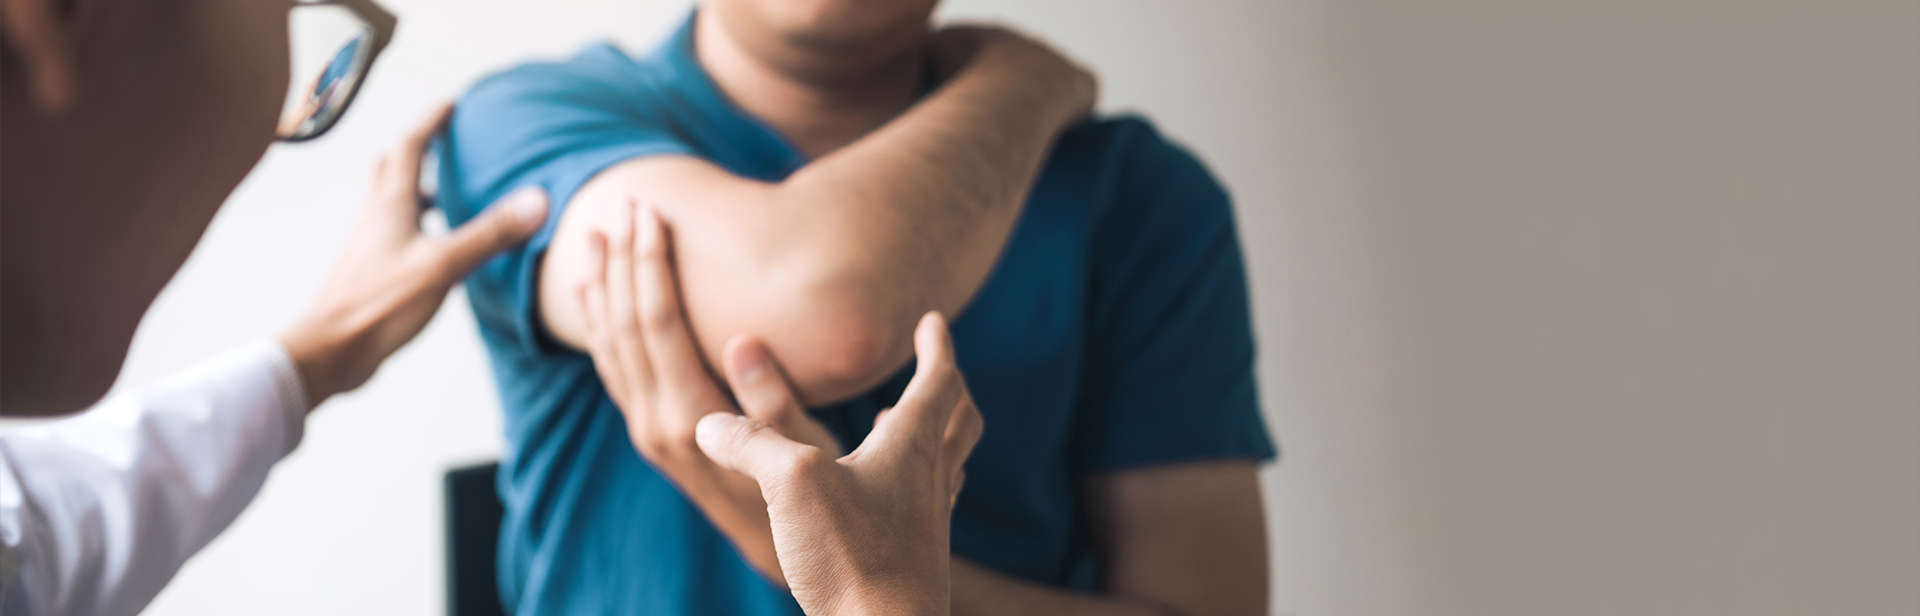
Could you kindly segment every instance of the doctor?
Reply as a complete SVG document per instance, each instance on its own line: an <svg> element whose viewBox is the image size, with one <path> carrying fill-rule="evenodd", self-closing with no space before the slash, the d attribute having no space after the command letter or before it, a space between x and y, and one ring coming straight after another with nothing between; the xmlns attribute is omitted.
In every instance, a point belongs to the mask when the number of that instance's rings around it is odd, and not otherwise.
<svg viewBox="0 0 1920 616"><path fill-rule="evenodd" d="M114 380L141 315L191 250L222 201L274 139L317 138L334 124L392 29L394 18L363 0L348 4L371 27L336 58L290 122L274 117L286 89L288 4L255 0L116 3L5 0L3 104L0 235L0 414L25 417L65 414L94 403ZM389 152L380 164L348 246L310 310L282 335L237 348L149 386L114 397L73 418L0 435L0 614L132 614L141 610L189 558L223 530L258 492L270 468L298 444L307 413L325 399L365 382L383 360L422 330L459 278L493 253L530 235L544 218L547 203L539 193L513 195L486 216L442 238L421 233L418 179L421 155L447 110L442 108Z"/></svg>
<svg viewBox="0 0 1920 616"><path fill-rule="evenodd" d="M0 416L47 416L68 414L98 401L114 380L141 315L193 248L218 207L274 140L315 139L336 123L394 29L395 18L367 0L334 0L367 26L278 118L288 74L287 11L308 10L273 0L178 0L110 3L87 0L0 0L0 134L0 187ZM348 246L307 314L279 336L239 348L147 387L108 399L76 417L0 435L0 614L134 614L145 607L187 559L226 527L257 492L271 466L298 444L307 412L329 397L356 387L425 326L453 284L490 255L531 235L546 217L547 199L538 192L515 194L444 238L422 234L417 183L422 154L449 111L443 107L410 133L382 160ZM944 534L956 470L968 447L943 446L941 436L962 389L939 318L930 317L918 334L927 403L902 402L891 438L869 439L866 454L831 460L749 419L714 416L702 425L701 443L718 462L760 479L772 502L782 565L792 583L846 589L805 603L812 613L896 612L944 613L944 575L870 583L869 573L898 562L944 562L943 541L904 542L847 528L903 528ZM823 519L865 521L860 524L808 524Z"/></svg>

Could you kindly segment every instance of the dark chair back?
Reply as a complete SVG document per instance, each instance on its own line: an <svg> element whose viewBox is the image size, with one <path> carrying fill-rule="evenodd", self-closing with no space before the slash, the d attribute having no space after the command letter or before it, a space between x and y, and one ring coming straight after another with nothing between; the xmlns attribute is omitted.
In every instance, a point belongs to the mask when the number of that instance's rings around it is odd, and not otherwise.
<svg viewBox="0 0 1920 616"><path fill-rule="evenodd" d="M496 578L497 541L503 510L496 489L497 462L452 469L445 476L447 568L447 606L449 616L506 616L500 601Z"/></svg>

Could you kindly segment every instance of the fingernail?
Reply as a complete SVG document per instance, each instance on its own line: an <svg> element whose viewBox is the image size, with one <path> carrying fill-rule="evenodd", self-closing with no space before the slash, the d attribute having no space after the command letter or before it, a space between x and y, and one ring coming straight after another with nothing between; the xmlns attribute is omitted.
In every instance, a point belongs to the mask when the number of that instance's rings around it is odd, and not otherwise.
<svg viewBox="0 0 1920 616"><path fill-rule="evenodd" d="M726 429L733 422L739 420L741 416L723 412L713 412L702 417L696 424L696 439L711 439L718 431Z"/></svg>
<svg viewBox="0 0 1920 616"><path fill-rule="evenodd" d="M511 206L515 215L524 223L543 222L546 216L548 206L548 202L545 191L538 187L529 186L518 190L511 196Z"/></svg>
<svg viewBox="0 0 1920 616"><path fill-rule="evenodd" d="M757 344L749 343L742 346L739 357L741 363L740 368L740 375L743 380L750 383L757 382L765 375L768 363L765 353Z"/></svg>

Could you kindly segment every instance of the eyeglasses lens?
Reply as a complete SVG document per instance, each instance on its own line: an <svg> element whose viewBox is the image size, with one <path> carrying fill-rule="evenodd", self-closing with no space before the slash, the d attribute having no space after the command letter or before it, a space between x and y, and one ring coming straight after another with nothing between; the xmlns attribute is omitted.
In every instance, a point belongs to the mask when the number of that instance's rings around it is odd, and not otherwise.
<svg viewBox="0 0 1920 616"><path fill-rule="evenodd" d="M336 5L298 5L290 13L291 64L293 77L277 131L281 139L296 141L313 138L324 132L334 124L359 86L369 64L372 29L349 10Z"/></svg>

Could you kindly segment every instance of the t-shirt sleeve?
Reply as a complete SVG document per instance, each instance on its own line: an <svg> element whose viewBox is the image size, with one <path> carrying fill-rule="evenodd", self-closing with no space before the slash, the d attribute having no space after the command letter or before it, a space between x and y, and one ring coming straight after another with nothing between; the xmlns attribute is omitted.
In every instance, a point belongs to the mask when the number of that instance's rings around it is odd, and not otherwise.
<svg viewBox="0 0 1920 616"><path fill-rule="evenodd" d="M441 159L438 204L453 226L461 225L512 191L530 185L546 189L551 205L545 226L524 245L508 250L484 264L468 278L468 292L483 332L495 345L504 344L531 355L553 352L557 347L547 340L538 321L535 281L538 268L556 225L574 193L593 176L612 165L640 156L688 153L692 150L673 134L670 121L631 76L581 65L591 53L566 64L536 64L519 67L483 80L460 100L438 150Z"/></svg>
<svg viewBox="0 0 1920 616"><path fill-rule="evenodd" d="M1120 131L1135 133L1125 143L1108 207L1094 229L1086 378L1079 424L1078 467L1088 473L1207 459L1237 458L1267 460L1277 454L1262 419L1256 384L1255 354L1245 270L1228 194L1193 155L1163 140L1143 121L1125 120Z"/></svg>

